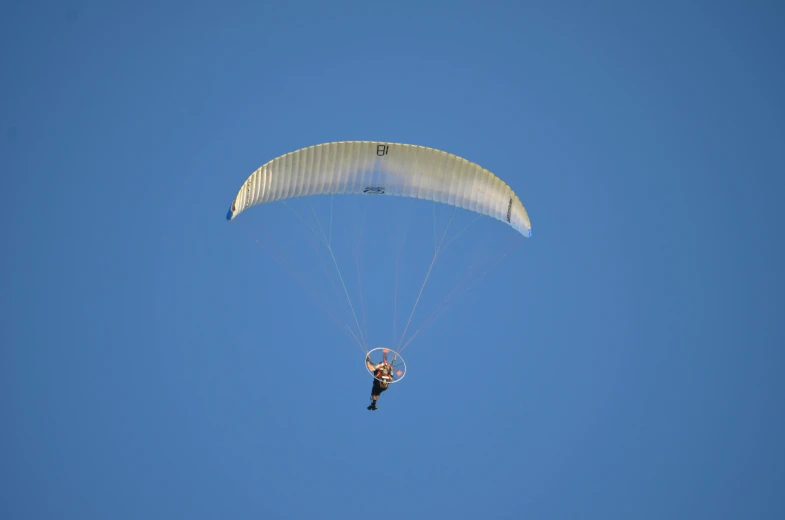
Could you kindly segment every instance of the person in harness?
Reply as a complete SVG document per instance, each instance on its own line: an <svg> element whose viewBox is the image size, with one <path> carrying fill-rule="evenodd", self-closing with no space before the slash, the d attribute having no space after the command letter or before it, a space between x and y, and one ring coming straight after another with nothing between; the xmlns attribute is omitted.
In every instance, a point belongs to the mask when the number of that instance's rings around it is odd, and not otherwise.
<svg viewBox="0 0 785 520"><path fill-rule="evenodd" d="M380 363L375 365L370 361L370 356L366 356L366 364L369 370L373 373L374 379L371 394L371 403L367 409L370 410L376 410L378 397L387 389L394 378L393 373L393 367L387 362L385 354L385 359Z"/></svg>

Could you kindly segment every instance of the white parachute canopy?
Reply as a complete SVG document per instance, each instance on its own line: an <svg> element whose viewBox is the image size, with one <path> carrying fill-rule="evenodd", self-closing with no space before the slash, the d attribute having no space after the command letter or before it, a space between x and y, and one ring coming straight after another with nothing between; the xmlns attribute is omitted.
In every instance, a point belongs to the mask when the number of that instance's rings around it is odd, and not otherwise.
<svg viewBox="0 0 785 520"><path fill-rule="evenodd" d="M359 194L397 196L433 201L465 209L505 222L524 236L531 237L531 224L526 210L513 190L502 180L479 165L443 151L416 145L366 141L347 141L321 144L301 149L276 158L257 169L242 185L227 214L227 220L232 220L249 207L275 201L313 195Z"/></svg>

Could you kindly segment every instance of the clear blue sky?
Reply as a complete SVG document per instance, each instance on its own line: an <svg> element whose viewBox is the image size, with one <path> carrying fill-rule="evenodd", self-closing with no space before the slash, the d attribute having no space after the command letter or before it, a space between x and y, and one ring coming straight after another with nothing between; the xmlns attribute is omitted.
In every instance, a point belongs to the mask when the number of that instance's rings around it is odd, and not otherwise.
<svg viewBox="0 0 785 520"><path fill-rule="evenodd" d="M550 519L785 518L784 261L782 234L785 163L785 7L775 1L574 2L336 2L319 4L272 2L60 2L6 1L0 9L0 158L2 213L0 364L0 517L4 519L429 518ZM366 411L371 383L358 348L250 235L269 247L275 239L313 284L327 283L305 229L284 205L256 208L229 224L223 216L242 182L256 167L283 153L321 142L357 139L413 143L443 149L483 165L512 185L530 212L534 232L405 349L407 378L382 396L378 412ZM342 206L333 230L354 304L366 309L372 346L392 344L391 298L397 238L408 232L402 255L399 315L409 311L433 249L433 207L358 197ZM510 230L504 224L483 218L460 237L438 263L413 320L415 330L483 252L502 253ZM366 214L360 260L365 292L361 306L351 251ZM444 230L451 212L438 207L436 228ZM342 301L333 291L326 301L340 312Z"/></svg>

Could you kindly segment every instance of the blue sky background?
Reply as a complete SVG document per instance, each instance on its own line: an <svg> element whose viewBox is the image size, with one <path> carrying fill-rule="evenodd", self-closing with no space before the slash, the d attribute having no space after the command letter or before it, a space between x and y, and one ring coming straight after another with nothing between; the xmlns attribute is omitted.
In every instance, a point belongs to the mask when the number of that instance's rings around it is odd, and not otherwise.
<svg viewBox="0 0 785 520"><path fill-rule="evenodd" d="M785 162L785 8L777 1L333 3L79 2L5 1L0 8L0 145L2 248L0 286L0 517L5 519L338 518L537 518L544 519L783 518L785 513L784 281L782 235ZM224 214L244 179L262 163L289 151L321 142L356 139L414 143L443 149L478 163L507 180L529 209L534 231L406 348L407 378L381 397L379 411L366 411L371 383L360 351L265 249L276 243L339 317L342 308L303 225L281 204L258 208L227 224ZM395 257L401 252L398 315L407 315L432 256L434 222L441 233L452 212L426 203L359 198L335 202L335 251L356 304L360 296L352 251L364 229L359 261L371 346L393 345ZM412 321L414 331L485 252L502 255L512 235L507 225L485 218L470 227L440 258ZM455 220L466 225L473 217L460 211ZM317 200L322 222L330 207Z"/></svg>

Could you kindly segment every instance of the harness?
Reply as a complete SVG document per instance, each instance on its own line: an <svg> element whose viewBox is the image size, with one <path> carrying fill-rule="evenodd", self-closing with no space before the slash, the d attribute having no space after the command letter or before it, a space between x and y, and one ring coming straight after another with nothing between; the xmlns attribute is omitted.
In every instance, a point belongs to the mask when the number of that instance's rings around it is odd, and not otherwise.
<svg viewBox="0 0 785 520"><path fill-rule="evenodd" d="M389 365L385 365L377 368L375 372L375 377L380 380L380 386L383 388L387 388L393 379L392 374L392 369Z"/></svg>

